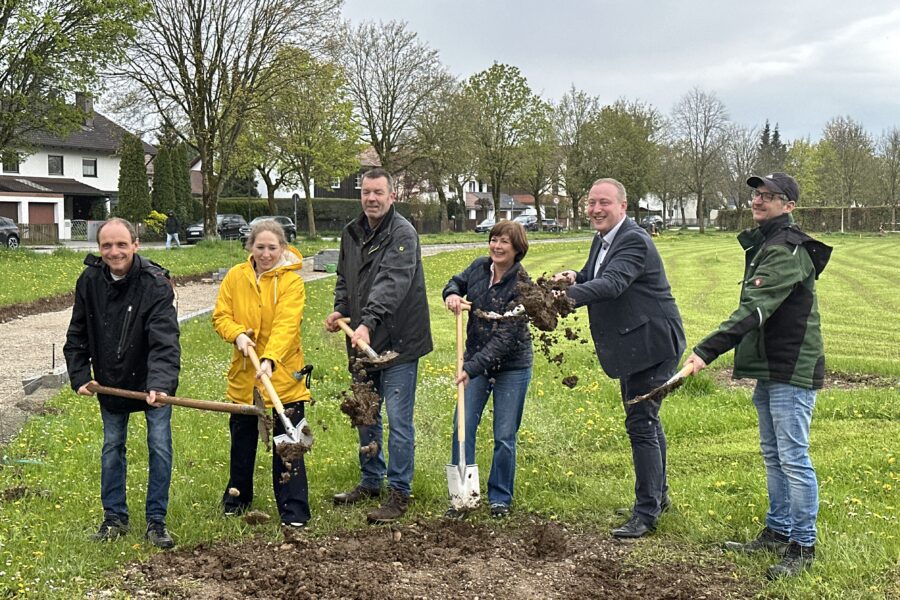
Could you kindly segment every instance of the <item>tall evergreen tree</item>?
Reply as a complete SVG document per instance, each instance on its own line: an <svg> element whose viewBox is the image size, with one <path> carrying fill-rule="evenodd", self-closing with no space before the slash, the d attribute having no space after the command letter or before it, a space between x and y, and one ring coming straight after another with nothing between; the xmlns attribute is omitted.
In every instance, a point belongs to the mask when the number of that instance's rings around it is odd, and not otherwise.
<svg viewBox="0 0 900 600"><path fill-rule="evenodd" d="M171 158L173 152L167 144L163 144L159 148L157 155L154 160L154 165L153 188L151 196L152 208L158 212L165 214L175 209L176 203L175 184L174 184Z"/></svg>
<svg viewBox="0 0 900 600"><path fill-rule="evenodd" d="M781 141L777 122L772 129L767 119L765 125L760 135L758 146L758 161L756 165L755 171L764 174L784 170L785 161L787 157L787 146Z"/></svg>
<svg viewBox="0 0 900 600"><path fill-rule="evenodd" d="M122 146L120 150L121 156L119 176L119 202L114 211L115 215L128 220L135 224L141 222L148 216L151 209L151 203L142 141L138 137L131 135L126 135L123 140Z"/></svg>

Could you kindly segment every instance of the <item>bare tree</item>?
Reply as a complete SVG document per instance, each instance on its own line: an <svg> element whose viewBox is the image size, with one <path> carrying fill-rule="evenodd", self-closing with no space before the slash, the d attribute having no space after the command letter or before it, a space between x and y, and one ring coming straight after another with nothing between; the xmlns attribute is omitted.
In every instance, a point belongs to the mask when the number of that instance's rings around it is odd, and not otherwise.
<svg viewBox="0 0 900 600"><path fill-rule="evenodd" d="M346 70L350 92L355 102L358 115L364 130L364 139L374 147L383 168L394 174L403 167L403 158L398 152L411 136L415 118L435 96L447 77L438 57L438 53L419 40L416 33L408 30L405 21L376 22L365 22L353 29L347 28L344 37L345 47L339 57Z"/></svg>
<svg viewBox="0 0 900 600"><path fill-rule="evenodd" d="M128 61L121 75L137 85L137 95L154 107L161 117L184 125L180 134L199 154L203 184L204 223L207 237L215 237L218 196L225 181L234 174L233 155L245 118L270 98L285 81L285 75L275 64L278 48L290 42L316 43L336 17L342 0L155 0L151 0L152 10L148 19L140 26L138 41L128 54Z"/></svg>
<svg viewBox="0 0 900 600"><path fill-rule="evenodd" d="M866 204L866 193L871 191L864 188L874 165L874 146L872 140L861 124L848 117L839 116L826 123L821 144L823 146L822 179L830 187L838 191L841 205L849 206Z"/></svg>
<svg viewBox="0 0 900 600"><path fill-rule="evenodd" d="M892 230L896 230L897 220L896 210L900 199L900 129L895 127L884 132L879 140L877 148L880 168L879 172L883 196L885 200L892 208L891 222Z"/></svg>
<svg viewBox="0 0 900 600"><path fill-rule="evenodd" d="M566 192L572 203L573 216L577 225L580 223L581 205L588 192L595 177L590 168L590 158L588 150L590 143L588 139L593 131L592 125L601 110L599 100L572 86L555 108L554 123L563 156L561 175Z"/></svg>
<svg viewBox="0 0 900 600"><path fill-rule="evenodd" d="M690 189L697 199L697 217L701 234L705 231L705 223L707 215L707 194L714 188L716 176L722 161L726 138L725 134L728 121L727 111L723 103L713 94L694 88L683 97L674 107L671 119L674 130L683 143Z"/></svg>
<svg viewBox="0 0 900 600"><path fill-rule="evenodd" d="M733 124L726 131L725 154L726 188L738 214L738 222L740 222L741 212L749 200L750 189L746 183L759 161L760 135L755 127L748 128Z"/></svg>
<svg viewBox="0 0 900 600"><path fill-rule="evenodd" d="M662 216L664 224L668 225L668 216L670 207L678 205L682 213L682 225L684 221L684 212L683 201L687 193L686 186L686 170L682 163L682 154L677 145L677 141L670 138L667 122L661 126L661 133L658 148L657 158L652 167L650 180L649 191L655 194L659 199L662 205Z"/></svg>
<svg viewBox="0 0 900 600"><path fill-rule="evenodd" d="M519 149L520 156L514 180L533 196L538 220L537 224L538 230L543 230L542 220L545 216L541 203L543 194L547 192L558 179L560 161L561 155L555 129L551 121L552 107L542 101L534 114L534 120Z"/></svg>

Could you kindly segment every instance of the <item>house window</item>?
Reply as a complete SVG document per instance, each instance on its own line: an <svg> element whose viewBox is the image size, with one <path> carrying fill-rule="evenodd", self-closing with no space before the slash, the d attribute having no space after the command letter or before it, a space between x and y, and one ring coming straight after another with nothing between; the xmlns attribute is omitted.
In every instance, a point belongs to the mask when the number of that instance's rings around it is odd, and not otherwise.
<svg viewBox="0 0 900 600"><path fill-rule="evenodd" d="M335 189L339 189L340 187L340 183L341 183L339 179L334 179L331 184L331 188Z"/></svg>
<svg viewBox="0 0 900 600"><path fill-rule="evenodd" d="M361 189L362 174L361 173L356 175L355 182L355 188L357 189Z"/></svg>
<svg viewBox="0 0 900 600"><path fill-rule="evenodd" d="M63 156L59 155L48 155L48 175L64 175L63 166Z"/></svg>
<svg viewBox="0 0 900 600"><path fill-rule="evenodd" d="M476 186L476 182L472 181L470 181L469 184L469 191L471 192L475 192L477 191Z"/></svg>
<svg viewBox="0 0 900 600"><path fill-rule="evenodd" d="M82 160L83 168L83 177L97 177L97 159L89 159L85 158Z"/></svg>
<svg viewBox="0 0 900 600"><path fill-rule="evenodd" d="M14 152L7 152L2 155L2 169L4 173L19 173L19 156Z"/></svg>

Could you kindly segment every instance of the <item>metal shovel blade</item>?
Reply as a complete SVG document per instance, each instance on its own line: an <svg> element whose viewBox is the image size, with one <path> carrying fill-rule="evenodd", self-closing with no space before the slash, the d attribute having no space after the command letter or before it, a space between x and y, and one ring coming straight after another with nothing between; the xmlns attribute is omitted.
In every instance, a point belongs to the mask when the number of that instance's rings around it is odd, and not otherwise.
<svg viewBox="0 0 900 600"><path fill-rule="evenodd" d="M472 510L478 507L480 500L479 469L477 465L467 465L463 467L451 464L447 464L446 470L451 505L458 511L465 511Z"/></svg>
<svg viewBox="0 0 900 600"><path fill-rule="evenodd" d="M476 310L476 316L489 320L497 320L514 319L527 316L525 308L523 305L519 304L512 309L501 314L494 311L483 311L479 309Z"/></svg>
<svg viewBox="0 0 900 600"><path fill-rule="evenodd" d="M298 444L302 446L307 450L312 447L314 440L313 436L311 435L307 420L304 418L294 427L285 415L281 415L283 425L286 432L275 436L274 442L276 446L287 444Z"/></svg>

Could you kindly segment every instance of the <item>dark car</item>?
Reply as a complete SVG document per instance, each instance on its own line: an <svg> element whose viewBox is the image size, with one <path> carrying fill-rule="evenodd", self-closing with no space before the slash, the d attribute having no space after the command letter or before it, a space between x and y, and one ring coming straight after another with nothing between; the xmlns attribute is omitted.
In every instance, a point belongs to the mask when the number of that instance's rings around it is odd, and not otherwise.
<svg viewBox="0 0 900 600"><path fill-rule="evenodd" d="M656 231L663 231L666 227L664 221L662 217L658 215L650 215L643 218L640 223L640 226L649 232L651 229L655 228Z"/></svg>
<svg viewBox="0 0 900 600"><path fill-rule="evenodd" d="M248 225L246 221L240 214L219 214L217 217L217 231L220 238L224 240L233 239L240 239L241 235L241 227ZM204 236L203 223L201 222L186 227L186 243L193 244L203 240Z"/></svg>
<svg viewBox="0 0 900 600"><path fill-rule="evenodd" d="M474 231L480 233L488 232L492 229L495 224L495 219L485 219L476 225Z"/></svg>
<svg viewBox="0 0 900 600"><path fill-rule="evenodd" d="M554 219L542 219L542 226L544 231L557 232L562 231L562 226Z"/></svg>
<svg viewBox="0 0 900 600"><path fill-rule="evenodd" d="M515 218L514 222L520 223L526 231L537 231L537 217L533 215L520 215Z"/></svg>
<svg viewBox="0 0 900 600"><path fill-rule="evenodd" d="M282 225L288 242L292 242L296 237L296 227L293 221L289 217L283 216L260 216L255 218L247 225L241 227L240 232L240 241L245 244L250 232L251 226L263 220L273 220Z"/></svg>
<svg viewBox="0 0 900 600"><path fill-rule="evenodd" d="M14 249L19 246L19 229L15 222L6 217L0 217L0 243L4 247Z"/></svg>

